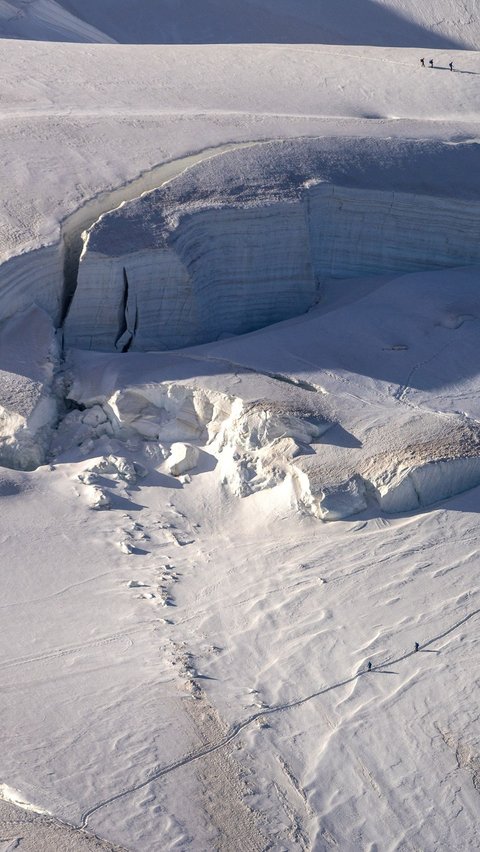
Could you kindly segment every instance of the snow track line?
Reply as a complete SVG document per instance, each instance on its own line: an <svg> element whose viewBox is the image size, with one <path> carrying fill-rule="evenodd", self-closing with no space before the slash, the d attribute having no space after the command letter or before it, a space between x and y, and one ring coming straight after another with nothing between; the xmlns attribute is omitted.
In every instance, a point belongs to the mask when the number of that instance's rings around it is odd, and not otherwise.
<svg viewBox="0 0 480 852"><path fill-rule="evenodd" d="M153 626L154 631L157 626L154 622L148 621L144 621L132 626L127 632L117 633L99 637L76 645L54 648L42 654L35 655L6 660L0 663L0 670L31 664L40 663L76 653L80 653L126 640L131 647L134 643L131 634L135 634Z"/></svg>
<svg viewBox="0 0 480 852"><path fill-rule="evenodd" d="M389 658L372 667L370 671L364 669L345 679L326 686L315 692L293 701L264 708L253 714L243 721L234 723L227 734L215 743L207 744L201 748L175 761L152 772L148 778L94 805L83 813L78 828L82 830L86 830L90 818L96 813L105 807L121 799L142 789L151 783L189 764L197 761L225 747L237 738L240 733L260 718L297 708L313 699L352 683L360 677L381 670L385 664L394 665L416 655L417 651L413 650L394 658ZM480 613L480 606L442 632L429 639L420 646L419 651L423 649L452 633Z"/></svg>
<svg viewBox="0 0 480 852"><path fill-rule="evenodd" d="M448 348L452 346L452 342L449 342L444 345L436 352L429 357L413 365L404 383L399 385L393 396L398 402L405 403L411 407L418 408L418 407L405 398L411 389L411 381L416 372L423 367L428 365L444 352Z"/></svg>

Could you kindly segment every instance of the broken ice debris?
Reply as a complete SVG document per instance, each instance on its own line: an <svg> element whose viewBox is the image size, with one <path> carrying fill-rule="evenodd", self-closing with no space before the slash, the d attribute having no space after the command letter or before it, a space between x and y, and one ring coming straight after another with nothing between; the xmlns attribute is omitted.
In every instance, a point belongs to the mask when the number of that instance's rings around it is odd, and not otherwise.
<svg viewBox="0 0 480 852"><path fill-rule="evenodd" d="M198 448L190 444L176 442L171 445L171 453L166 462L166 467L173 476L180 476L193 469L197 465L199 454Z"/></svg>

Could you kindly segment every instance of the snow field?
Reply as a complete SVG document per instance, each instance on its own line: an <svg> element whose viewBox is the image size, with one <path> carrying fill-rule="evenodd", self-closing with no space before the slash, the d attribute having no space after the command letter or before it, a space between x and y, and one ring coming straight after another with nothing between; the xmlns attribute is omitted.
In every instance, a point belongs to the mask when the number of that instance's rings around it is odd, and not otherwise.
<svg viewBox="0 0 480 852"><path fill-rule="evenodd" d="M148 446L128 450L110 439L113 455L107 462L86 460L69 468L82 474L77 486L62 464L53 472L9 473L22 491L24 527L3 544L6 560L14 559L20 542L25 567L4 602L15 655L5 646L4 689L34 689L50 720L50 745L41 751L34 747L36 733L26 704L21 717L23 759L31 767L32 787L22 782L13 741L9 777L31 802L55 802L56 813L75 824L90 807L106 802L87 819L89 828L134 848L151 848L154 832L162 831L162 846L188 843L190 825L195 825L195 840L202 849L215 840L215 822L205 821L199 786L214 778L218 765L192 777L180 768L160 782L148 781L149 774L204 745L182 708L181 692L197 694L200 707L212 700L228 725L255 716L232 744L232 759L259 772L246 774L248 804L268 818L269 836L294 847L297 829L320 843L326 833L349 850L364 837L376 838L379 824L393 843L402 843L405 812L411 821L413 842L425 843L451 822L468 837L475 801L468 755L475 754L474 721L465 671L475 678L475 655L470 639L473 619L443 638L434 638L475 610L476 491L420 517L377 518L318 526L318 521L292 514L289 495L280 484L271 500L261 491L241 501L224 500L210 474L197 475L182 488L150 467ZM422 820L432 783L432 764L418 765L417 752L430 753L432 737L437 758L434 780L452 772L457 744L463 744L462 820L453 821L453 797L441 796L425 825ZM102 477L102 488L110 494L111 511L97 514L82 508L86 472ZM332 686L330 691L289 712L267 712ZM75 696L75 713L56 686L61 675ZM390 742L392 770L386 775L377 758ZM402 791L402 809L393 820L390 807L394 788ZM182 650L186 628L197 637L195 655ZM70 550L77 523L84 530L82 549ZM6 524L15 514L14 495L4 498ZM134 464L150 468L147 478L133 482ZM40 541L48 541L51 572L45 569ZM221 742L223 731L206 728L208 743ZM398 660L419 640L424 652ZM146 784L109 805L110 795ZM80 756L89 753L80 774L71 772ZM354 679L371 658L375 672ZM34 636L22 627L25 618L38 625ZM103 709L91 720L91 698ZM365 796L373 817L364 825ZM191 790L192 808L185 812L185 793ZM156 758L152 765L150 741L153 730ZM414 713L414 723L405 728L403 718ZM25 583L22 599L18 595L18 579ZM175 716L175 747L169 732ZM126 551L117 545L124 540L134 546ZM138 701L134 728L128 723ZM67 641L75 622L76 642ZM75 489L82 501L71 507ZM65 629L57 633L60 610ZM124 696L125 676L132 686ZM75 587L67 581L74 568ZM283 790L280 811L276 791ZM48 774L53 755L55 775Z"/></svg>

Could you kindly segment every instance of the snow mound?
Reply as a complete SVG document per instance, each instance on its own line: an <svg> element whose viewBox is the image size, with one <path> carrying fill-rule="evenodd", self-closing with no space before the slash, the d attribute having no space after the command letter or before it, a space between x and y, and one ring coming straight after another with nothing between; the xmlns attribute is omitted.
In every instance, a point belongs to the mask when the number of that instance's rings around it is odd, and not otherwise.
<svg viewBox="0 0 480 852"><path fill-rule="evenodd" d="M106 414L100 406L94 406L86 411L75 409L64 415L53 435L50 446L50 450L53 456L58 457L74 447L83 447L88 451L91 441L106 436L110 438L113 434L113 430Z"/></svg>
<svg viewBox="0 0 480 852"><path fill-rule="evenodd" d="M480 425L457 415L446 416L427 411L419 413L406 408L397 414L398 423L393 426L391 405L369 404L376 423L373 435L367 434L363 443L344 446L340 421L346 422L349 400L316 394L252 372L241 377L222 375L223 393L213 386L218 382L203 376L192 384L185 381L140 385L105 396L101 406L109 413L111 427L117 438L127 442L132 436L140 436L149 448L157 440L161 449L158 460L161 465L166 452L165 469L174 476L182 476L197 465L201 445L218 459L219 482L238 498L274 487L286 479L298 507L323 520L340 520L362 511L373 503L387 513L416 510L480 484ZM106 474L128 482L135 482L138 474L137 465L115 456L106 456L90 468L91 474ZM89 402L78 380L71 391L85 405ZM270 392L270 398L250 399L261 390ZM96 390L94 407L98 405L99 394ZM184 442L193 437L197 445ZM237 394L231 394L235 381Z"/></svg>
<svg viewBox="0 0 480 852"><path fill-rule="evenodd" d="M110 509L111 503L108 493L98 486L91 484L87 484L85 488L84 493L88 506L92 509L97 511Z"/></svg>
<svg viewBox="0 0 480 852"><path fill-rule="evenodd" d="M2 326L0 337L0 464L11 468L32 469L44 462L58 415L58 403L55 387L55 376L59 366L59 351L54 329L51 320L44 311L35 306L6 321Z"/></svg>
<svg viewBox="0 0 480 852"><path fill-rule="evenodd" d="M161 465L166 455L165 469L177 477L196 466L199 457L197 447L204 446L218 459L220 480L234 495L243 496L274 486L285 478L291 460L298 455L311 452L309 445L331 428L330 406L326 395L280 377L260 375L247 371L240 376L227 370L219 376L214 366L207 368L188 358L173 359L173 373L179 377L174 381L148 382L115 389L115 374L111 374L108 382L97 385L95 376L75 368L82 356L79 352L72 355L75 380L68 394L78 404L94 408L100 404L108 415L111 428L116 438L125 441L139 437L144 440L148 457ZM192 380L182 378L183 373L212 373ZM147 354L144 364L155 364ZM106 469L104 460L95 470Z"/></svg>
<svg viewBox="0 0 480 852"><path fill-rule="evenodd" d="M96 473L112 475L116 479L132 484L136 483L137 479L138 471L134 463L129 462L127 459L112 455L103 458L90 469L92 473Z"/></svg>

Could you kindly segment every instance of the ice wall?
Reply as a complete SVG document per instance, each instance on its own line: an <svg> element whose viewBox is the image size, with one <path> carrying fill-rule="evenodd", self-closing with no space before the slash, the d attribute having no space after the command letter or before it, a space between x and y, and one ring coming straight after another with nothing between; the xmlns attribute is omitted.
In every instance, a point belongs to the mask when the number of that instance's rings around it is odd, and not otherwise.
<svg viewBox="0 0 480 852"><path fill-rule="evenodd" d="M285 200L278 200L272 191L237 200L227 191L213 206L209 198L192 210L184 203L166 211L159 196L154 193L104 217L89 234L80 266L77 289L65 326L65 341L71 346L109 351L168 349L212 341L225 334L241 334L307 311L319 298L322 279L405 272L480 263L480 202L401 192L344 187L313 181L302 185Z"/></svg>
<svg viewBox="0 0 480 852"><path fill-rule="evenodd" d="M47 246L12 257L0 265L0 320L13 316L35 304L44 310L57 325L61 320L61 315L64 285L64 247L62 242Z"/></svg>
<svg viewBox="0 0 480 852"><path fill-rule="evenodd" d="M409 272L440 268L479 264L480 256L480 203L458 199L399 192L375 190L362 190L322 184L308 190L304 202L307 207L312 263L317 277L347 278L368 275Z"/></svg>
<svg viewBox="0 0 480 852"><path fill-rule="evenodd" d="M78 261L84 247L76 296L66 326L67 340L77 346L114 350L176 347L252 329L304 311L317 297L323 276L345 276L477 264L480 241L480 143L420 140L321 137L244 144L207 150L154 168L134 182L89 200L51 232L45 244L38 234L13 257L7 244L0 268L0 321L38 303L59 326L77 286Z"/></svg>

